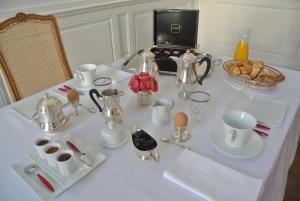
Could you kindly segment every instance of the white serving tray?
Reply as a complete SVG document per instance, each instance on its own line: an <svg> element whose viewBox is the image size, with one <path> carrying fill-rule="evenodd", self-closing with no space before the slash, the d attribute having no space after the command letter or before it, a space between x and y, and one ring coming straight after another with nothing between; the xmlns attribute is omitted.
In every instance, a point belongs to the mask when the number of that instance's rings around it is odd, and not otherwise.
<svg viewBox="0 0 300 201"><path fill-rule="evenodd" d="M9 106L10 109L18 114L25 119L31 121L29 120L33 120L32 116L36 111L36 106L38 101L43 97L44 93L42 92L29 97L28 97L20 101ZM69 101L67 101L67 97L64 96L53 92L49 90L47 93L52 96L54 96L60 100L61 100L63 104L65 104Z"/></svg>
<svg viewBox="0 0 300 201"><path fill-rule="evenodd" d="M257 95L251 93L239 92L229 103L226 107L227 110L241 110L249 113L253 115L257 120L262 122L270 126L275 127L279 127L281 126L286 115L286 113L288 109L288 104L284 102L267 98Z"/></svg>
<svg viewBox="0 0 300 201"><path fill-rule="evenodd" d="M66 141L69 140L78 147L80 151L85 153L94 161L91 167L85 164L79 160L79 154L74 154L80 165L79 166L77 171L72 174L68 176L62 175L58 169L59 168L54 168L49 166L45 159L40 158L37 152L36 151L30 152L29 157L39 165L41 169L45 171L46 172L61 185L65 187L69 187L91 171L106 159L106 156L101 153L96 147L92 147L82 142L80 139L76 138L72 138L68 139L62 139L55 142L57 142L61 144L63 150L71 149L66 145Z"/></svg>
<svg viewBox="0 0 300 201"><path fill-rule="evenodd" d="M89 173L105 160L106 156L100 152L99 148L88 145L78 138L74 137L68 137L54 141L61 144L61 145L64 150L71 149L64 143L68 140L77 146L81 152L87 153L89 157L93 160L93 166L88 166L79 160L79 155L75 152L75 158L76 156L79 164L80 164L77 171L72 174L68 176L62 175L57 168L51 168L45 160L40 158L36 151L31 152L29 155L30 159L16 164L12 165L12 169L20 176L25 183L29 185L34 192L44 201L48 201L54 198L62 192L74 184ZM43 186L35 174L29 176L24 172L24 168L31 164L37 164L40 168L43 175L47 175L46 178L55 188L55 193L51 192Z"/></svg>
<svg viewBox="0 0 300 201"><path fill-rule="evenodd" d="M14 171L24 182L26 184L39 196L41 200L46 201L52 200L53 199L65 190L67 189L59 184L52 178L47 174L41 170L37 171L46 178L48 182L50 182L53 187L54 187L55 191L56 192L52 192L47 189L41 182L38 178L36 174L33 174L29 175L23 171L28 166L36 163L30 159L27 160L16 164L15 164L11 167Z"/></svg>

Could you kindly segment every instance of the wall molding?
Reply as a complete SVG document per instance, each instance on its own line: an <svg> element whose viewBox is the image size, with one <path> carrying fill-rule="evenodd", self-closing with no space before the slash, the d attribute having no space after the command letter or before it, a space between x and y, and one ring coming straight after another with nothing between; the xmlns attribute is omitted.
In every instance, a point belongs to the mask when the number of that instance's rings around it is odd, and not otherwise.
<svg viewBox="0 0 300 201"><path fill-rule="evenodd" d="M75 1L55 3L46 5L36 6L29 7L21 9L2 10L2 12L0 9L0 18L1 22L2 20L13 16L17 13L23 11L21 12L32 13L37 13L47 15L54 15L58 17L66 17L79 14L90 12L94 12L107 9L111 9L126 6L141 4L148 3L148 2L161 1L159 0L120 0L110 1L108 0L108 1L100 3L95 3L89 4L89 2L85 1Z"/></svg>

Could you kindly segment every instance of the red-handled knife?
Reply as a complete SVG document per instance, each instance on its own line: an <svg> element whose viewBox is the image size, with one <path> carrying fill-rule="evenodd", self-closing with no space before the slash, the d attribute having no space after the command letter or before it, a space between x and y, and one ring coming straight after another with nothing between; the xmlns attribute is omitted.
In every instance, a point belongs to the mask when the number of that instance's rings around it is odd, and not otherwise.
<svg viewBox="0 0 300 201"><path fill-rule="evenodd" d="M269 136L270 135L262 131L255 129L252 130L254 131L259 135L265 137Z"/></svg>
<svg viewBox="0 0 300 201"><path fill-rule="evenodd" d="M68 90L72 90L72 88L66 85L63 85L65 89L66 88Z"/></svg>
<svg viewBox="0 0 300 201"><path fill-rule="evenodd" d="M64 88L58 88L59 90L65 93L68 93L68 90Z"/></svg>
<svg viewBox="0 0 300 201"><path fill-rule="evenodd" d="M68 141L66 141L66 144L74 151L80 155L79 159L84 163L89 166L92 166L94 162L87 154L80 151L72 142Z"/></svg>
<svg viewBox="0 0 300 201"><path fill-rule="evenodd" d="M37 175L39 179L45 187L49 190L53 192L55 192L55 191L52 185L50 185L52 184L48 182L41 174L37 174Z"/></svg>
<svg viewBox="0 0 300 201"><path fill-rule="evenodd" d="M67 85L63 85L64 88L59 88L59 90L63 89L65 91L63 92L68 92L74 88L71 88L71 87ZM79 94L80 95L85 95L83 92L76 90Z"/></svg>
<svg viewBox="0 0 300 201"><path fill-rule="evenodd" d="M74 151L78 153L80 153L80 151L74 144L69 141L66 142L69 147Z"/></svg>
<svg viewBox="0 0 300 201"><path fill-rule="evenodd" d="M272 129L268 127L259 123L256 125L256 128L265 129L265 130L269 130Z"/></svg>

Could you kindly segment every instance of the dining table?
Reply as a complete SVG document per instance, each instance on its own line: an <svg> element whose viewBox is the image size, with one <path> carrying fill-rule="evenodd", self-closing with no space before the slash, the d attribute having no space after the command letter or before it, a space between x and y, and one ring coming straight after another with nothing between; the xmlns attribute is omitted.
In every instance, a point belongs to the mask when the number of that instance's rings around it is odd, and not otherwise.
<svg viewBox="0 0 300 201"><path fill-rule="evenodd" d="M33 143L35 139L45 135L58 140L66 136L77 136L89 145L97 148L107 158L102 163L55 198L56 201L84 201L101 200L114 201L139 200L148 201L159 200L164 201L169 200L176 201L187 200L191 201L196 200L205 201L205 199L169 181L163 176L164 172L180 155L184 150L180 147L160 142L160 137L169 137L174 129L173 117L179 112L184 112L189 116L188 127L191 138L182 144L189 147L192 152L199 154L227 167L252 177L261 179L263 183L261 192L258 199L262 201L283 201L289 169L292 165L298 144L300 129L300 89L300 72L295 70L277 67L285 76L285 80L270 90L258 90L245 87L231 81L221 65L214 67L204 81L202 85L198 85L195 89L209 93L211 97L211 103L209 113L205 119L197 120L190 118L192 112L189 108L189 100L183 100L178 97L175 82L176 77L171 75L158 75L158 92L152 94L152 102L157 99L174 99L175 105L171 111L172 121L168 124L163 126L153 125L151 118L152 110L151 106L142 107L137 104L137 95L131 91L128 85L130 75L121 81L113 82L112 87L124 91L125 95L120 97L120 104L124 111L123 120L123 131L127 133L127 139L121 147L109 148L102 145L101 140L101 128L106 124L101 112L91 113L79 107L79 115L71 118L69 123L63 131L50 135L42 131L34 121L23 117L14 108L23 107L27 107L31 103L34 114L37 101L37 97L41 97L42 92L29 97L0 109L0 201L11 201L28 200L32 201L41 200L24 181L13 171L12 166L18 162L31 160L27 155L34 151ZM253 157L243 158L232 157L221 152L214 147L209 139L210 134L218 127L222 127L222 116L230 104L234 103L241 93L270 100L279 101L287 105L287 109L281 124L277 126L270 126L269 137L262 137L263 147L261 151ZM130 130L130 126L136 126L146 131L157 141L160 160L142 160L136 156L136 151L132 142ZM82 90L84 95L80 96L80 103L89 107L95 107L90 99L88 90ZM118 69L120 62L107 66ZM65 101L66 97L62 94L57 93L57 97ZM52 94L56 94L55 87L50 90ZM71 107L66 107L67 112L73 111ZM226 57L220 57L224 61L230 59ZM97 74L101 77L101 72Z"/></svg>

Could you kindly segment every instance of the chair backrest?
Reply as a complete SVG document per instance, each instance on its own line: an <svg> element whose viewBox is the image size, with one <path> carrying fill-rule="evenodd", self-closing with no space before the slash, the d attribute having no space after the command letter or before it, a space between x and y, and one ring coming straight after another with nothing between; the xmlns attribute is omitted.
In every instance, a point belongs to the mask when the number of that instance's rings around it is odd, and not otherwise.
<svg viewBox="0 0 300 201"><path fill-rule="evenodd" d="M72 73L66 57L59 30L56 20L54 16L46 16L31 14L18 13L15 17L10 18L0 23L0 67L10 93L12 101L16 101L46 89L72 78Z"/></svg>

